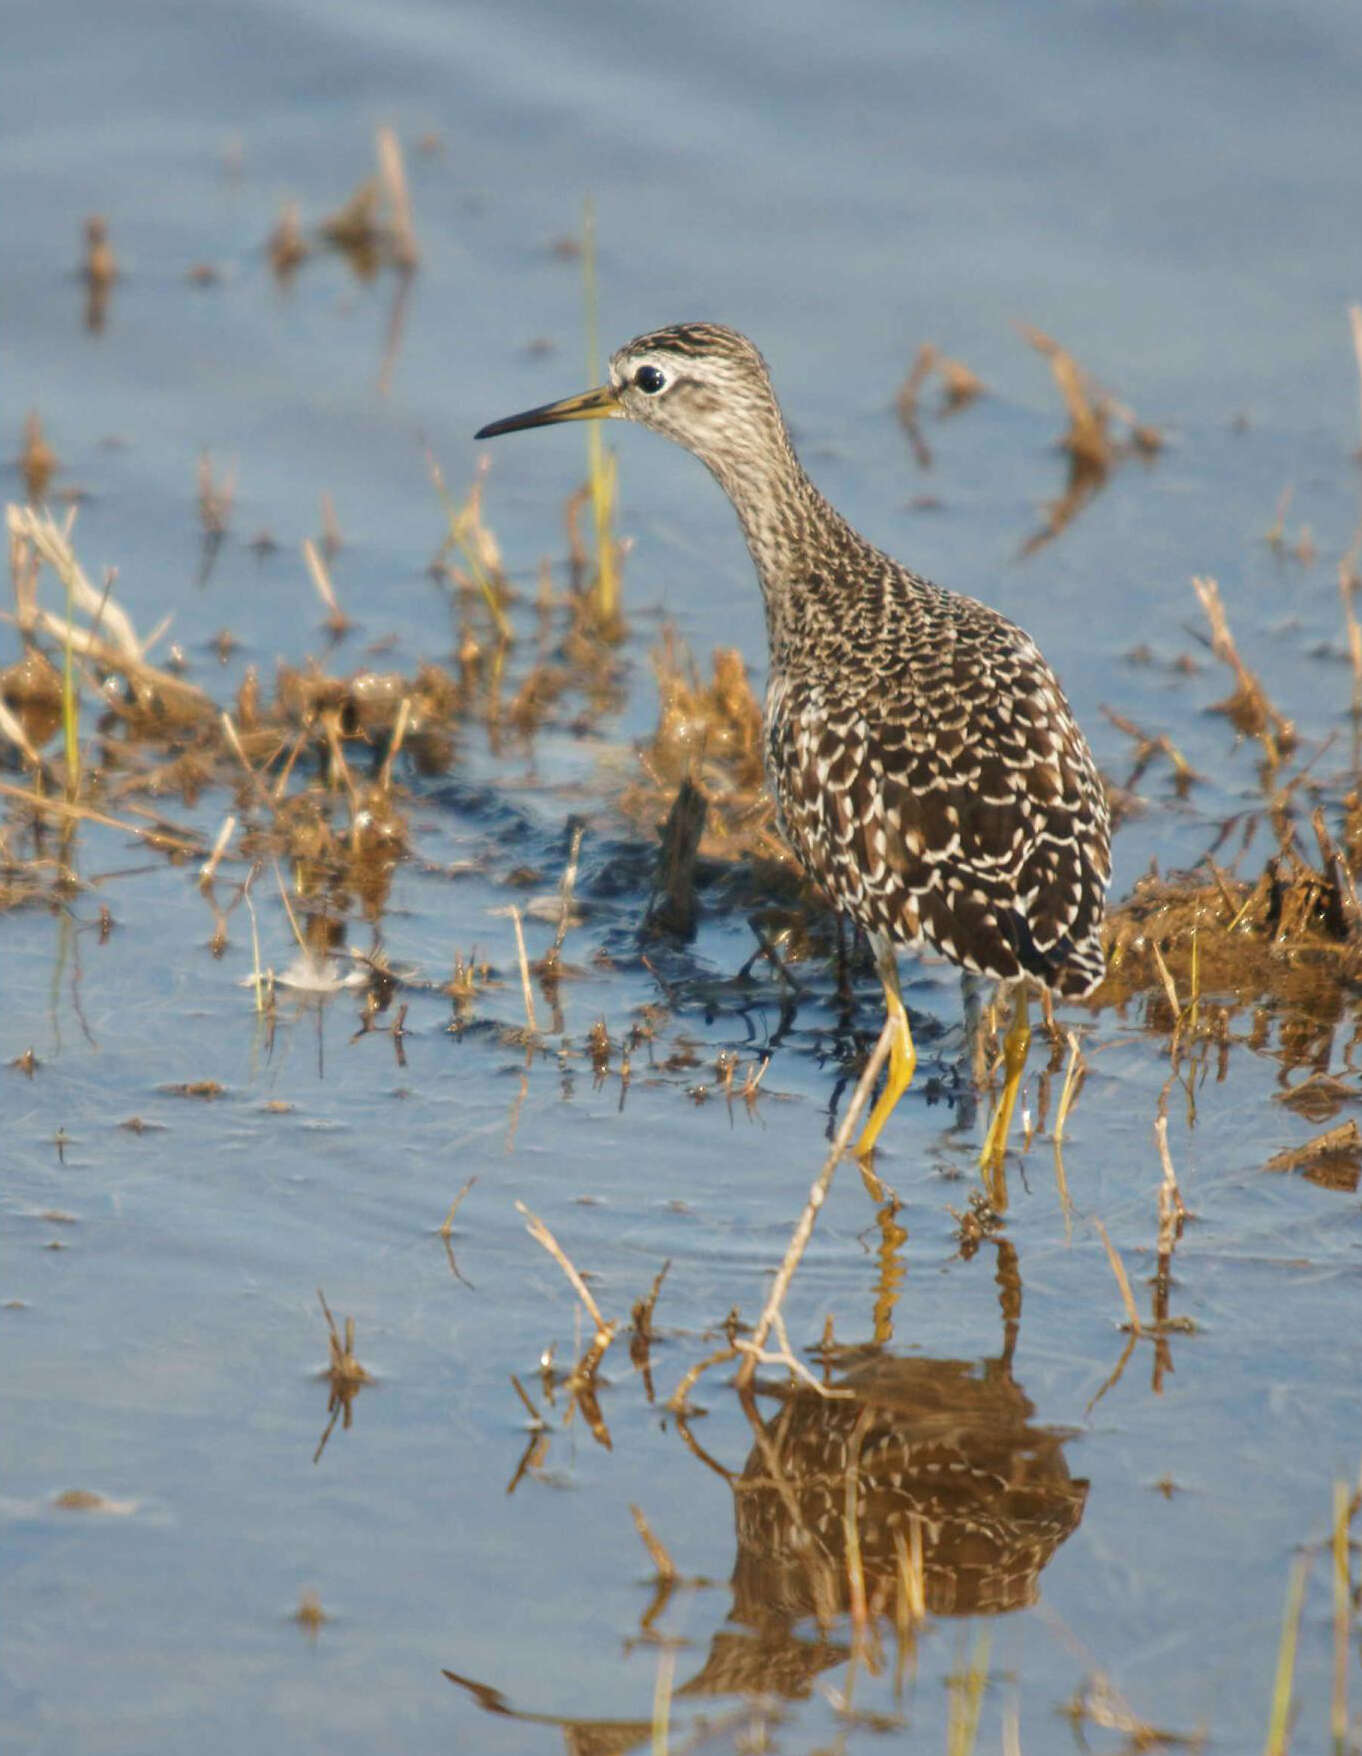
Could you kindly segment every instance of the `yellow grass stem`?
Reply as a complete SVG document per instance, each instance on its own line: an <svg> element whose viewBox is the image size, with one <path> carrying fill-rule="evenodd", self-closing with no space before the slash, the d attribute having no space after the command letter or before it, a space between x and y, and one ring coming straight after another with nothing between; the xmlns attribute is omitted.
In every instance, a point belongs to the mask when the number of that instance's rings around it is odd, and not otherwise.
<svg viewBox="0 0 1362 1756"><path fill-rule="evenodd" d="M976 1743L984 1691L987 1684L989 1672L990 1639L987 1632L980 1634L966 1668L948 1679L949 1694L947 1744L948 1756L971 1756Z"/></svg>
<svg viewBox="0 0 1362 1756"><path fill-rule="evenodd" d="M670 1717L672 1691L675 1667L675 1652L670 1646L664 1646L659 1654L652 1707L651 1724L651 1749L654 1756L666 1756L669 1749Z"/></svg>
<svg viewBox="0 0 1362 1756"><path fill-rule="evenodd" d="M1350 1623L1352 1598L1350 1572L1350 1525L1354 1507L1353 1496L1346 1481L1336 1481L1334 1485L1333 1524L1331 1535L1331 1568L1333 1592L1333 1672L1331 1694L1331 1743L1335 1756L1345 1756L1348 1740L1347 1676L1349 1667Z"/></svg>
<svg viewBox="0 0 1362 1756"><path fill-rule="evenodd" d="M1289 1748L1294 1670L1305 1588L1310 1568L1310 1556L1302 1554L1296 1558L1289 1577L1271 1706L1268 1733L1263 1756L1285 1756Z"/></svg>
<svg viewBox="0 0 1362 1756"><path fill-rule="evenodd" d="M66 607L62 699L62 717L66 770L66 794L68 802L75 803L80 789L79 698L75 672L73 645L74 625L74 588L71 576L68 572L65 576Z"/></svg>
<svg viewBox="0 0 1362 1756"><path fill-rule="evenodd" d="M1190 975L1191 991L1188 1013L1188 1026L1194 1034L1198 1024L1198 1007L1200 995L1199 954L1199 943L1197 930L1194 926L1191 933L1191 971Z"/></svg>
<svg viewBox="0 0 1362 1756"><path fill-rule="evenodd" d="M461 554L474 584L483 597L502 643L507 644L513 639L513 629L500 600L500 595L479 554L477 540L480 529L480 479L474 484L464 508L456 507L447 489L441 468L433 453L427 449L427 461L432 481L448 520L449 541Z"/></svg>
<svg viewBox="0 0 1362 1756"><path fill-rule="evenodd" d="M600 423L587 421L588 479L596 539L596 608L603 623L612 623L619 614L619 585L616 550L612 532L616 481L615 458L605 450ZM594 202L588 196L583 208L582 255L588 382L595 385L599 380L598 310Z"/></svg>
<svg viewBox="0 0 1362 1756"><path fill-rule="evenodd" d="M251 892L251 886L255 875L254 870L248 877L242 891L242 897L247 909L250 922L252 949L252 979L257 1016L263 1015L265 1011L265 980L261 962L258 922Z"/></svg>
<svg viewBox="0 0 1362 1756"><path fill-rule="evenodd" d="M1125 1268L1101 1220L1094 1216L1093 1224L1099 1235L1106 1251L1127 1316L1127 1325L1133 1337L1144 1333Z"/></svg>

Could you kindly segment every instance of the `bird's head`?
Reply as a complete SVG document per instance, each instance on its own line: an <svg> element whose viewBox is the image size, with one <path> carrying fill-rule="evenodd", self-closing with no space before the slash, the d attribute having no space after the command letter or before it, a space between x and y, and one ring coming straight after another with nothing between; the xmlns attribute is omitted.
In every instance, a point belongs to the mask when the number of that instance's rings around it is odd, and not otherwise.
<svg viewBox="0 0 1362 1756"><path fill-rule="evenodd" d="M696 454L722 479L746 461L745 454L775 441L786 445L784 426L763 357L752 343L733 329L706 323L684 323L658 329L633 339L611 356L609 381L594 389L486 425L475 436L480 439L522 429L577 419L625 418L652 428Z"/></svg>

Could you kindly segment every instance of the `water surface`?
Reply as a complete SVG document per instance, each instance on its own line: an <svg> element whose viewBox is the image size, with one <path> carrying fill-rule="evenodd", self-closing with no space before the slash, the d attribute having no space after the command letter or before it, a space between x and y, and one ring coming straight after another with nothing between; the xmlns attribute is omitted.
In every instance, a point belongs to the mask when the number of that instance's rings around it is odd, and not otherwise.
<svg viewBox="0 0 1362 1756"><path fill-rule="evenodd" d="M731 513L701 470L647 434L617 433L629 631L618 703L579 737L566 711L528 750L466 725L446 776L403 769L414 839L380 915L381 948L410 981L404 1043L359 1029L358 996L285 999L272 1041L254 1017L249 922L238 908L220 960L195 872L85 825L70 904L0 916L1 1042L4 1115L3 1714L15 1749L147 1752L182 1748L555 1750L568 1737L645 1747L663 1664L675 1743L705 1714L733 1745L764 1717L785 1748L870 1747L902 1716L927 1748L943 1743L967 1664L987 1668L979 1748L1018 1717L1023 1749L1068 1741L1058 1710L1101 1675L1145 1722L1240 1750L1263 1740L1288 1567L1357 1466L1357 1194L1262 1168L1320 1127L1275 1099L1300 1070L1299 1023L1281 1004L1235 1011L1228 1044L1170 1104L1170 1146L1193 1219L1177 1249L1171 1309L1195 1330L1125 1352L1121 1302L1093 1218L1107 1226L1147 1310L1160 1171L1152 1127L1169 1067L1167 1034L1130 1014L1078 1015L1091 1072L1066 1132L1067 1216L1044 1135L1012 1166L1005 1232L961 1254L979 1130L958 1104L959 988L939 962L906 971L928 1074L896 1113L879 1166L903 1199L905 1277L891 1319L904 1454L931 1469L944 1441L1031 1481L996 1517L1000 1552L1026 1551L1004 1615L944 1534L928 1562L928 1621L897 1681L891 1617L879 1667L852 1660L842 1605L822 1633L742 1480L758 1435L718 1372L695 1392L706 1413L682 1428L661 1406L737 1305L750 1320L823 1150L830 1107L877 1025L873 979L848 1022L820 962L750 1108L715 1091L719 1054L750 1066L782 1027L780 984L732 980L755 948L741 891L716 886L693 947L640 956L650 844L618 802L657 709L648 655L666 616L699 656L735 644L762 676L761 607ZM1041 640L1113 778L1132 754L1102 705L1173 738L1203 780L1181 801L1157 765L1116 845L1116 897L1149 866L1195 860L1226 816L1261 802L1257 757L1210 708L1230 687L1202 645L1191 575L1217 576L1239 641L1334 789L1350 758L1337 566L1357 523L1357 383L1344 310L1362 286L1352 235L1362 23L1351 5L860 6L651 9L501 5L102 7L62 1L9 19L0 93L6 246L0 273L0 415L10 456L34 407L80 500L79 553L146 631L168 612L191 678L229 706L244 675L325 650L300 550L330 493L346 540L333 574L354 628L332 669L451 661L459 630L427 567L445 532L425 448L463 494L482 421L584 386L579 260L557 249L595 197L605 342L681 316L734 322L763 346L812 473L863 530L931 575L1001 606ZM377 123L402 137L422 258L382 388L395 282L320 256L279 287L263 247L286 197L314 224L371 171ZM1019 558L1063 481L1060 402L1018 319L1055 336L1168 442L1154 463L1127 462L1058 540ZM794 1343L868 1344L882 1287L876 1208L844 1169L787 1307ZM607 1448L538 1375L546 1349L565 1366L586 1342L567 1280L524 1231L516 1200L542 1215L619 1319L670 1262L655 1313L654 1398L618 1340L602 1365ZM576 432L503 440L483 500L517 582L564 556L563 507L584 469ZM509 905L555 894L574 818L586 824L561 1023L527 1059ZM948 421L927 412L924 472L894 418L894 392L924 339L969 362L990 393ZM1325 1736L1331 1637L1325 1576L1315 1572L1298 1654L1302 1746ZM329 1413L319 1284L373 1377L314 1462ZM105 213L124 270L96 334L75 272L85 216ZM205 580L195 497L200 452L237 477L229 528ZM1351 1008L1313 1038L1314 1062L1356 1103ZM495 969L459 1033L439 984L475 948ZM684 1578L660 1612L629 1506L639 1506ZM295 954L274 886L257 890L263 960L283 971ZM211 841L234 800L214 789L164 809ZM622 1098L617 1046L654 1020ZM617 1053L598 1083L586 1042L603 1019ZM549 1422L541 1449L509 1380L516 1373ZM1262 541L1289 486L1286 553ZM311 1634L292 1619L307 1590L329 1618ZM469 1177L448 1250L437 1228ZM531 956L553 935L531 909Z"/></svg>

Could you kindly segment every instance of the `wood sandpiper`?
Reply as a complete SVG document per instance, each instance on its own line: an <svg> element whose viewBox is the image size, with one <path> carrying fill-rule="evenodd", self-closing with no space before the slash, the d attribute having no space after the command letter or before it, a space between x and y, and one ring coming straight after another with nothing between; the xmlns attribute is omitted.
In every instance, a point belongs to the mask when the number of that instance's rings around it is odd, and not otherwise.
<svg viewBox="0 0 1362 1756"><path fill-rule="evenodd" d="M1028 989L1033 985L1070 999L1088 996L1104 975L1101 928L1110 868L1108 811L1102 781L1059 684L1031 637L981 602L940 588L890 558L859 535L810 482L796 455L762 355L743 335L720 325L686 322L641 335L612 355L608 384L483 426L476 438L575 419L627 418L652 428L693 452L711 471L736 508L762 590L769 641L764 747L769 783L784 834L809 877L869 935L893 1030L887 1078L855 1149L867 1156L915 1071L916 1055L899 984L896 950L928 942L962 968L1010 987L1013 1012L1004 1043L1005 1084L980 1156L984 1167L1000 1166L1029 1044Z"/></svg>

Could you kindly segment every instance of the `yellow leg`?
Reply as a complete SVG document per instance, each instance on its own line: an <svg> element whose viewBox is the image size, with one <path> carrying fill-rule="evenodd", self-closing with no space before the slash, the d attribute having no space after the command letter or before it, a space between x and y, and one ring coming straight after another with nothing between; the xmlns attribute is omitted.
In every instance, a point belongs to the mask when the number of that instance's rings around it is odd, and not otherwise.
<svg viewBox="0 0 1362 1756"><path fill-rule="evenodd" d="M896 961L891 945L876 946L877 965L884 989L887 1013L895 1026L883 1090L854 1148L855 1155L862 1159L870 1154L886 1121L912 1080L917 1060L906 1011L900 993Z"/></svg>
<svg viewBox="0 0 1362 1756"><path fill-rule="evenodd" d="M1012 1017L1003 1045L1005 1078L1003 1091L991 1121L979 1162L983 1171L1001 1168L1016 1100L1025 1066L1030 1040L1029 1009L1027 987L1021 982L1015 992Z"/></svg>

